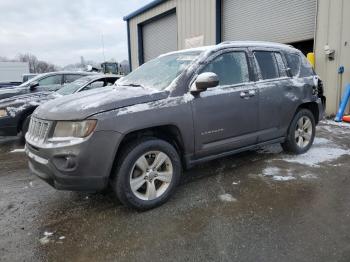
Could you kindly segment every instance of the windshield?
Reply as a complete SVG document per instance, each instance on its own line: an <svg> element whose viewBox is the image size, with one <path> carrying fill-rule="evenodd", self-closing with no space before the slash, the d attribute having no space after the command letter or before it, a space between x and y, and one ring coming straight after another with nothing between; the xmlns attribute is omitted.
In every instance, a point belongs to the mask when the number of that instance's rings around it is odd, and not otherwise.
<svg viewBox="0 0 350 262"><path fill-rule="evenodd" d="M56 92L57 93L61 95L67 95L75 93L76 91L82 87L87 84L92 80L96 78L94 77L83 77L71 83L67 84Z"/></svg>
<svg viewBox="0 0 350 262"><path fill-rule="evenodd" d="M188 66L192 61L200 55L202 51L193 51L189 52L176 53L159 57L144 64L137 69L115 83L121 85L141 86L146 87L153 88L158 90L162 90L169 86L173 80L183 72Z"/></svg>

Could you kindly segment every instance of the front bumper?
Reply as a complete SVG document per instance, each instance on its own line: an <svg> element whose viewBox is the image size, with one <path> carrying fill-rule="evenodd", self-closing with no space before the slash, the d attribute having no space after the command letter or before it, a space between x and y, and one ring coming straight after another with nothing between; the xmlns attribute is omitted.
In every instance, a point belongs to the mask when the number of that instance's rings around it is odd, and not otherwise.
<svg viewBox="0 0 350 262"><path fill-rule="evenodd" d="M110 131L95 132L88 140L78 144L60 147L51 147L41 148L37 146L26 143L25 150L29 160L29 167L32 173L33 173L55 188L60 190L83 191L97 191L102 190L107 187L120 135L119 133Z"/></svg>

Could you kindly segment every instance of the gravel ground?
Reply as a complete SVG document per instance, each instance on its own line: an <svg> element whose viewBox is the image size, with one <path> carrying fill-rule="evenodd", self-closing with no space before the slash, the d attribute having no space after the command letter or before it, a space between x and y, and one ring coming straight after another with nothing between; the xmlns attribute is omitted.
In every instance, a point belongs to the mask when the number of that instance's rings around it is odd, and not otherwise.
<svg viewBox="0 0 350 262"><path fill-rule="evenodd" d="M91 194L57 191L29 173L22 145L16 138L0 138L0 261L225 261L350 261L350 125L335 125L330 121L325 121L318 127L316 142L309 152L298 157L282 153L280 146L276 145L214 161L198 166L186 172L177 191L168 203L156 209L142 213L125 208L115 199L113 194Z"/></svg>

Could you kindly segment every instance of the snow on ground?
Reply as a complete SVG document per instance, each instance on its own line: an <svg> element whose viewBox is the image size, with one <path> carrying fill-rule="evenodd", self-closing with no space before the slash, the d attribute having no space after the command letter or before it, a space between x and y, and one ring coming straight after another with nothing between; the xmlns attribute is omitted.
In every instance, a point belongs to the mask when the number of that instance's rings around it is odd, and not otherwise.
<svg viewBox="0 0 350 262"><path fill-rule="evenodd" d="M265 177L271 177L272 180L279 181L288 181L296 179L294 176L292 176L290 171L289 170L285 171L277 167L267 167L262 171L262 175ZM287 174L282 174L285 173Z"/></svg>
<svg viewBox="0 0 350 262"><path fill-rule="evenodd" d="M219 195L219 199L224 202L235 202L238 200L231 195L231 194L226 193L224 194Z"/></svg>
<svg viewBox="0 0 350 262"><path fill-rule="evenodd" d="M323 138L315 138L314 144L309 151L303 154L299 155L287 155L281 159L287 162L296 163L313 167L319 167L321 163L325 163L330 162L344 155L350 155L350 149L343 149L333 142L327 139Z"/></svg>
<svg viewBox="0 0 350 262"><path fill-rule="evenodd" d="M25 149L23 148L19 149L15 149L10 152L11 153L21 153L25 152Z"/></svg>
<svg viewBox="0 0 350 262"><path fill-rule="evenodd" d="M295 180L296 178L292 176L280 176L276 175L272 177L273 180L278 181L286 181Z"/></svg>

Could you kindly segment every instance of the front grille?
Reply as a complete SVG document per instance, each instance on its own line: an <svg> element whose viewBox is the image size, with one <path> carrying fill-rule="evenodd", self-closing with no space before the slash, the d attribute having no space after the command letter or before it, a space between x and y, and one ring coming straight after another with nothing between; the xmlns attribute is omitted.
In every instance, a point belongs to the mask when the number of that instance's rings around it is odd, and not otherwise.
<svg viewBox="0 0 350 262"><path fill-rule="evenodd" d="M47 121L43 120L33 117L31 117L31 119L26 137L29 142L36 143L43 143L47 137L52 123L51 121Z"/></svg>

